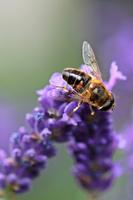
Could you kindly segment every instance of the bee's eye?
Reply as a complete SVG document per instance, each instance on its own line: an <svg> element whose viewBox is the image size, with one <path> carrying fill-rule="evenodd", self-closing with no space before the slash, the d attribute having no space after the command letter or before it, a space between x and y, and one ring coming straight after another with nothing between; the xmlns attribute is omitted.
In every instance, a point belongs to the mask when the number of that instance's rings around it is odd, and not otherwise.
<svg viewBox="0 0 133 200"><path fill-rule="evenodd" d="M114 107L114 100L115 102L114 97L111 93L111 95L109 99L108 99L100 109L100 110L105 111L109 110Z"/></svg>

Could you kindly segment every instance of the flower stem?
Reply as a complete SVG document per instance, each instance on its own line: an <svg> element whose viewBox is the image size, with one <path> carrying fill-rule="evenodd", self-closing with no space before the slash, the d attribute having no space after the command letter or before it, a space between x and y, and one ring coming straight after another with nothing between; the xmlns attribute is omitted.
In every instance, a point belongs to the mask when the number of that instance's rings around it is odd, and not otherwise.
<svg viewBox="0 0 133 200"><path fill-rule="evenodd" d="M16 198L15 194L14 194L10 192L6 192L3 196L0 197L0 200L16 200Z"/></svg>
<svg viewBox="0 0 133 200"><path fill-rule="evenodd" d="M100 194L96 193L89 193L89 200L101 200L101 198Z"/></svg>

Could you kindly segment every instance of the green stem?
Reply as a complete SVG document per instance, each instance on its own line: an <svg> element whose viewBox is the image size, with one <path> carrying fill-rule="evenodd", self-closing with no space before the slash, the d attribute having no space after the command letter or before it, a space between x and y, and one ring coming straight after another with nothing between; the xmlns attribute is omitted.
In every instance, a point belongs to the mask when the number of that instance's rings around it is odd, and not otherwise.
<svg viewBox="0 0 133 200"><path fill-rule="evenodd" d="M14 193L7 191L9 192L7 192L3 195L0 197L0 200L15 200L15 196Z"/></svg>
<svg viewBox="0 0 133 200"><path fill-rule="evenodd" d="M101 200L101 195L97 193L89 193L89 200Z"/></svg>
<svg viewBox="0 0 133 200"><path fill-rule="evenodd" d="M90 196L89 200L98 200L97 196L93 195L90 195Z"/></svg>

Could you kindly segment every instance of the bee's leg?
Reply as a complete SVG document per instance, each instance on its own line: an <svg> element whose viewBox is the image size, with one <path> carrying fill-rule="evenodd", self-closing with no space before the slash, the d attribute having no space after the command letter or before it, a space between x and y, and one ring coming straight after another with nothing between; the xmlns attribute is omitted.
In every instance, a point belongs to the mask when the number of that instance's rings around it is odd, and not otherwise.
<svg viewBox="0 0 133 200"><path fill-rule="evenodd" d="M67 89L67 85L65 86L59 86L50 84L56 88L59 88L64 90L66 92L71 93L75 94L74 93L79 97L81 98L82 97L79 93L74 90L69 90Z"/></svg>
<svg viewBox="0 0 133 200"><path fill-rule="evenodd" d="M91 105L89 104L90 109L92 117L95 113Z"/></svg>
<svg viewBox="0 0 133 200"><path fill-rule="evenodd" d="M67 86L60 86L50 84L56 88L58 88L62 89L66 92L70 92L67 88Z"/></svg>
<svg viewBox="0 0 133 200"><path fill-rule="evenodd" d="M82 101L79 101L77 106L73 109L72 113L76 112L80 107L82 103Z"/></svg>
<svg viewBox="0 0 133 200"><path fill-rule="evenodd" d="M73 109L72 113L76 112L80 107L83 102L84 101L79 101L77 106ZM92 117L95 113L95 112L90 104L89 105Z"/></svg>

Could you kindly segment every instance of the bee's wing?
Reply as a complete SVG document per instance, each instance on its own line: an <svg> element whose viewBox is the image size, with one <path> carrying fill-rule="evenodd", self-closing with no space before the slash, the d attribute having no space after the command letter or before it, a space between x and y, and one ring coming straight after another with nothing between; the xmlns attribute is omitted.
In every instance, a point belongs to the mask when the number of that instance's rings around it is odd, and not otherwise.
<svg viewBox="0 0 133 200"><path fill-rule="evenodd" d="M82 55L84 63L84 64L88 66L91 70L92 75L93 75L97 78L101 80L102 80L101 73L98 65L93 51L90 45L87 41L85 41L83 42L82 51Z"/></svg>

